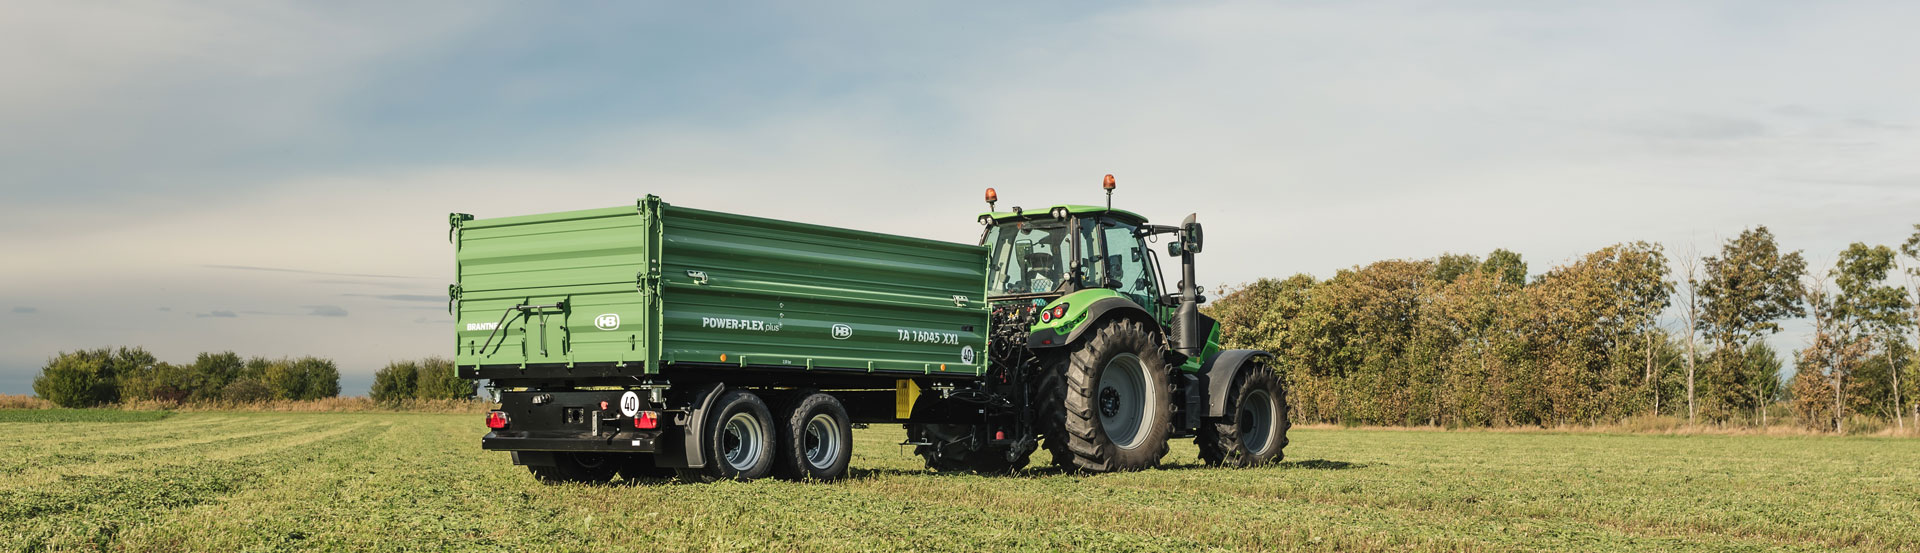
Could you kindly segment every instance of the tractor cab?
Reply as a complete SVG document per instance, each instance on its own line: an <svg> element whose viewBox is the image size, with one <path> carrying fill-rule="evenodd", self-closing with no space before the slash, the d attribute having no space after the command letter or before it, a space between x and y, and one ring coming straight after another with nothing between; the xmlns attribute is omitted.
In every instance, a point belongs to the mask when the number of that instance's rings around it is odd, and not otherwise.
<svg viewBox="0 0 1920 553"><path fill-rule="evenodd" d="M1201 352L1181 347L1205 341L1197 305L1204 301L1193 277L1193 255L1201 250L1201 228L1191 215L1179 226L1153 225L1137 213L1110 207L1114 180L1109 174L1103 183L1110 205L1056 205L1044 210L991 211L978 217L985 228L981 243L989 247L988 297L991 302L1028 304L1041 308L1033 347L1063 345L1072 338L1060 335L1058 343L1044 341L1056 339L1041 331L1060 330L1052 319L1078 320L1069 314L1101 315L1083 311L1096 305L1108 310L1121 303L1154 326L1168 329L1175 349L1194 357ZM1156 245L1164 243L1168 255L1178 260L1179 281L1169 287ZM997 202L997 193L990 187L985 194L990 208Z"/></svg>
<svg viewBox="0 0 1920 553"><path fill-rule="evenodd" d="M1117 291L1149 311L1159 311L1163 289L1160 264L1148 241L1158 241L1144 217L1131 212L1086 205L1056 205L1044 211L1027 212L1016 207L1014 211L982 214L986 228L982 243L991 249L987 291L990 299L1048 301L1076 291L1099 288Z"/></svg>

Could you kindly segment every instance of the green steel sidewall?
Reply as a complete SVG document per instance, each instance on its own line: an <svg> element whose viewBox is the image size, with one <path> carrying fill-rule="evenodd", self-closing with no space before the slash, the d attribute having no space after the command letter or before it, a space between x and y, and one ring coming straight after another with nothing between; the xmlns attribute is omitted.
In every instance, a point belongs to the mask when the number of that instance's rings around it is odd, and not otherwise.
<svg viewBox="0 0 1920 553"><path fill-rule="evenodd" d="M985 301L986 247L677 207L648 198L635 206L457 222L454 230L457 253L456 347L459 365L513 366L538 363L629 364L637 374L654 361L869 370L874 372L979 374L987 358L988 308ZM498 331L486 328L517 304L545 305L563 301L571 308L547 316L543 355L540 318L512 316ZM478 348L492 332L494 347Z"/></svg>

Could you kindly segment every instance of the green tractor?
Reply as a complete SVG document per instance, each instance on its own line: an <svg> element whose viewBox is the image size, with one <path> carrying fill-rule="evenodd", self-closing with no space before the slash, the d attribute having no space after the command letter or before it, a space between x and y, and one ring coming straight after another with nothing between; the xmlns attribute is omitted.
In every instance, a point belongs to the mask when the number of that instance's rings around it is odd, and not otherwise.
<svg viewBox="0 0 1920 553"><path fill-rule="evenodd" d="M1191 214L1179 226L1153 225L1137 213L1110 208L1115 179L1108 174L1103 183L1109 206L1059 205L1043 210L990 211L979 216L989 256L987 299L992 309L988 373L974 388L945 381L939 395L916 400L908 441L933 469L996 472L1024 468L1033 452L1044 446L1059 467L1094 472L1138 470L1155 466L1166 453L1169 438L1193 437L1206 464L1248 467L1281 459L1289 425L1284 384L1271 366L1272 354L1260 350L1221 350L1218 323L1199 312L1204 290L1196 284L1195 257L1204 247L1202 227ZM1168 287L1154 244L1162 242L1170 258L1178 259L1179 282ZM985 191L990 208L998 201L995 189Z"/></svg>

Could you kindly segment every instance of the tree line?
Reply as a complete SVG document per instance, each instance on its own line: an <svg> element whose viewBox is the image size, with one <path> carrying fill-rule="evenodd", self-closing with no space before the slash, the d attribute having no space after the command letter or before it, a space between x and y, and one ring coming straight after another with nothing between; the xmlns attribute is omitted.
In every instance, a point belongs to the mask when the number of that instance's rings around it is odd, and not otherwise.
<svg viewBox="0 0 1920 553"><path fill-rule="evenodd" d="M199 353L191 364L164 363L142 347L118 347L62 352L49 360L33 383L35 395L63 407L89 407L127 402L151 402L177 404L193 402L251 403L273 400L310 400L335 397L340 394L340 371L332 360L310 356L273 359L264 357L244 358L232 351ZM447 358L431 358L391 362L377 373L372 398L377 401L394 402L410 399L471 399L475 394L478 382L459 378Z"/></svg>
<svg viewBox="0 0 1920 553"><path fill-rule="evenodd" d="M36 395L64 407L86 407L130 401L151 401L169 403L196 401L254 402L275 399L307 400L338 396L339 392L339 370L332 360L309 356L274 359L262 357L243 358L232 351L199 353L191 364L164 363L142 347L120 347L62 352L49 360L32 384Z"/></svg>
<svg viewBox="0 0 1920 553"><path fill-rule="evenodd" d="M452 361L441 357L430 357L424 359L393 362L376 372L370 395L371 399L381 402L396 402L412 399L436 400L471 399L476 395L476 381L458 378Z"/></svg>
<svg viewBox="0 0 1920 553"><path fill-rule="evenodd" d="M1429 259L1383 261L1347 269L1325 280L1302 274L1284 279L1264 279L1230 290L1206 309L1220 323L1225 346L1271 350L1288 383L1295 421L1350 424L1477 426L1602 424L1644 415L1682 417L1690 423L1767 424L1784 414L1811 428L1843 429L1849 420L1863 417L1895 425L1920 424L1913 344L1906 339L1920 330L1920 225L1901 248L1853 244L1830 269L1808 268L1802 252L1783 252L1766 226L1751 228L1722 244L1717 255L1670 258L1662 245L1642 241L1612 245L1530 278L1526 262L1515 252L1499 249L1483 257L1448 253ZM1784 380L1785 361L1764 339L1780 331L1782 320L1811 317L1815 329L1810 345L1786 356L1796 367L1790 382Z"/></svg>

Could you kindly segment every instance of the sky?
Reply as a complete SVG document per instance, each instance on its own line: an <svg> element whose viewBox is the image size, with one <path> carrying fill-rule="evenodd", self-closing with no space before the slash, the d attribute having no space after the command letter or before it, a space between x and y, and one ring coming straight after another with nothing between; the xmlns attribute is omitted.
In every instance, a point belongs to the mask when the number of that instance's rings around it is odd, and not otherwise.
<svg viewBox="0 0 1920 553"><path fill-rule="evenodd" d="M1298 2L830 3L581 2L558 5L500 2L155 2L9 2L0 23L0 393L24 394L49 356L79 348L134 344L181 363L202 351L335 358L347 394L365 394L375 370L389 361L450 353L448 212L498 216L622 205L650 193L678 205L963 242L977 241L982 188L997 187L1002 207L1101 202L1100 176L1116 174L1115 205L1166 223L1197 212L1210 240L1198 266L1210 288L1304 272L1321 277L1375 260L1514 249L1539 272L1610 244L1639 240L1663 243L1671 256L1708 255L1743 229L1762 224L1823 270L1849 242L1898 245L1920 221L1920 33L1920 4L1909 2ZM1783 353L1804 345L1804 322L1772 339Z"/></svg>

